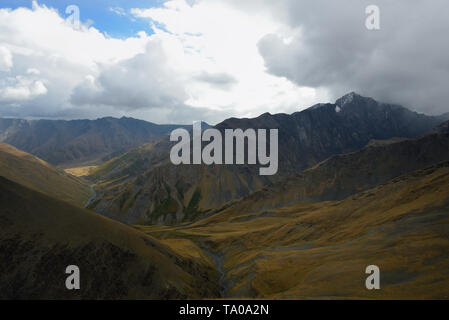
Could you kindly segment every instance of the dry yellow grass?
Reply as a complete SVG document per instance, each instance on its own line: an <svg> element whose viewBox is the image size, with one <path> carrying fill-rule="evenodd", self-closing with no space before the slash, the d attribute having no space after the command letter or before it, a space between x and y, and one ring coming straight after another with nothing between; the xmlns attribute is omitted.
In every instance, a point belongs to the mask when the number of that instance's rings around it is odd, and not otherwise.
<svg viewBox="0 0 449 320"><path fill-rule="evenodd" d="M83 166L85 167L70 168L64 169L65 172L74 176L79 177L84 177L89 175L90 173L91 172L97 168L97 166Z"/></svg>
<svg viewBox="0 0 449 320"><path fill-rule="evenodd" d="M315 203L303 203L268 211L261 211L250 214L231 208L191 225L180 227L141 227L142 231L174 243L180 239L189 239L200 247L205 245L224 258L222 266L226 273L225 282L228 297L246 297L300 299L314 298L339 299L357 298L368 299L386 298L391 299L449 299L449 188L449 163L397 178L388 183L350 197L342 201ZM381 291L370 291L365 288L365 267L374 264L381 268Z"/></svg>

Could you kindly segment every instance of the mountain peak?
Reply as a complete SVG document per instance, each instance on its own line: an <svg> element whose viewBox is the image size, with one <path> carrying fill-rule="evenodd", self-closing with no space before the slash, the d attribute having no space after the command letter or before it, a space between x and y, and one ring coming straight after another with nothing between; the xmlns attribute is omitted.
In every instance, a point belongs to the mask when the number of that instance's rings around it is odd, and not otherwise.
<svg viewBox="0 0 449 320"><path fill-rule="evenodd" d="M351 103L356 100L363 99L369 99L354 92L351 92L347 94L338 99L337 99L335 104L339 106L339 107L343 107L346 105Z"/></svg>
<svg viewBox="0 0 449 320"><path fill-rule="evenodd" d="M335 110L337 113L342 111L343 107L350 104L369 101L369 100L376 101L371 98L366 97L362 96L355 92L351 92L349 93L344 95L338 99L336 101L334 104L330 103L319 103L314 105L307 109L313 110L320 109L324 107L332 108L332 110L336 109Z"/></svg>

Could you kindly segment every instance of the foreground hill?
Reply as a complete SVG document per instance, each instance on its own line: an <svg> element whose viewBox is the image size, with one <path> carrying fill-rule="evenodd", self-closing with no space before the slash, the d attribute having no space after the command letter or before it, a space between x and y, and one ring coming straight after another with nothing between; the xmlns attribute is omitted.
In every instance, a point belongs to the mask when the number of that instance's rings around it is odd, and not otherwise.
<svg viewBox="0 0 449 320"><path fill-rule="evenodd" d="M6 178L21 184L29 188L39 191L55 198L69 202L78 206L82 206L91 195L88 184L83 180L72 176L64 172L53 167L46 162L32 155L17 149L7 144L0 143L0 175Z"/></svg>
<svg viewBox="0 0 449 320"><path fill-rule="evenodd" d="M217 297L215 284L211 279L217 276L212 269L194 259L183 258L153 238L122 224L46 196L0 177L0 272L0 299L119 299L123 298L150 299ZM76 265L80 268L81 278L81 290L68 291L65 287L65 270L68 265Z"/></svg>
<svg viewBox="0 0 449 320"><path fill-rule="evenodd" d="M376 299L449 299L449 209L449 162L440 164L405 175L341 201L302 203L271 210L260 210L249 213L236 206L193 224L183 227L157 227L141 226L140 229L159 238L168 244L179 247L186 241L192 242L199 248L207 248L207 252L215 258L217 269L223 273L221 284L223 297L233 297L307 299L314 298L346 299L351 298ZM365 267L376 264L380 269L381 289L370 291L365 288ZM191 243L184 250L193 247Z"/></svg>
<svg viewBox="0 0 449 320"><path fill-rule="evenodd" d="M144 143L149 142L164 136L179 126L175 125L161 125L125 117L118 119L109 117L95 120L75 120L71 121L53 120L32 120L10 119L0 119L0 142L4 142L37 156L54 165L68 166L83 163L96 162L102 158L123 153Z"/></svg>
<svg viewBox="0 0 449 320"><path fill-rule="evenodd" d="M265 114L253 119L229 119L215 127L222 131L228 128L279 129L279 170L276 176L259 176L258 171L259 166L219 166L189 165L173 166L169 160L169 152L171 145L167 140L160 141L135 149L100 166L91 176L98 181L97 190L99 195L98 200L92 203L91 208L107 216L129 223L148 223L173 224L193 220L221 209L231 201L239 199L260 190L264 187L312 166L334 155L352 152L362 148L374 139L388 139L396 137L413 138L423 135L447 119L447 116L435 117L418 114L400 106L377 102L373 99L351 93L339 99L333 104L321 104L291 115L281 114L272 115Z"/></svg>

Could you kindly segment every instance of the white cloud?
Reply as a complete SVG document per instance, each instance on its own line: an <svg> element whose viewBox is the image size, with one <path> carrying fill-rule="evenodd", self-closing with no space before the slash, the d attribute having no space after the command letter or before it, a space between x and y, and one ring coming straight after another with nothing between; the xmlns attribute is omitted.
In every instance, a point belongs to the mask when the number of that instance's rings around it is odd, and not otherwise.
<svg viewBox="0 0 449 320"><path fill-rule="evenodd" d="M33 3L33 9L21 8L15 10L0 9L0 68L8 69L9 73L5 74L0 73L0 89L2 95L0 109L0 116L67 117L92 117L108 115L108 109L91 109L81 108L70 103L70 97L74 88L89 74L97 74L101 64L113 64L124 59L130 58L144 51L147 42L149 38L144 32L135 37L131 37L125 40L109 38L94 28L83 24L79 30L73 29L71 25L53 9Z"/></svg>
<svg viewBox="0 0 449 320"><path fill-rule="evenodd" d="M115 13L117 15L122 16L126 16L127 14L125 10L123 8L119 7L109 7L109 11Z"/></svg>
<svg viewBox="0 0 449 320"><path fill-rule="evenodd" d="M38 69L34 68L30 68L28 69L27 69L26 73L32 75L39 75L40 73L40 71Z"/></svg>
<svg viewBox="0 0 449 320"><path fill-rule="evenodd" d="M446 2L442 0L410 6L406 0L394 2L379 0L381 11L381 31L369 33L364 26L366 1L351 0L352 5L343 7L334 1L272 0L198 0L194 1L174 0L165 2L158 8L134 9L129 12L111 6L110 12L131 14L136 19L146 19L154 34L142 32L126 39L112 38L86 23L77 30L54 10L34 3L32 9L0 9L0 116L20 116L78 118L128 115L158 122L180 121L187 123L202 118L211 122L221 121L225 116L250 117L266 112L293 112L317 102L326 102L339 95L353 90L387 101L402 103L422 111L437 113L445 110L449 98L446 84L449 80L447 33L449 25L445 15Z"/></svg>
<svg viewBox="0 0 449 320"><path fill-rule="evenodd" d="M11 52L5 47L4 46L0 46L0 72L6 72L10 70L13 66L13 61Z"/></svg>
<svg viewBox="0 0 449 320"><path fill-rule="evenodd" d="M191 7L183 0L167 1L162 8L153 8L144 10L136 9L130 11L139 18L146 18L160 28L154 27L157 33L161 35L168 34L176 39L183 47L186 53L183 57L185 65L189 65L190 73L197 73L185 88L190 97L186 102L190 106L206 106L213 109L235 109L235 116L257 116L261 111L282 112L296 111L299 107L311 104L321 99L326 99L326 94L322 91L297 86L284 78L271 75L266 72L263 59L259 53L257 44L266 34L279 31L284 26L276 22L269 15L240 10L221 1L197 1ZM229 79L233 79L224 91L217 83L217 78L227 75Z"/></svg>
<svg viewBox="0 0 449 320"><path fill-rule="evenodd" d="M284 27L265 13L246 12L221 1L196 1L191 5L183 0L166 1L161 8L135 9L131 12L136 18L147 19L155 34L148 35L144 32L124 40L112 38L85 24L78 30L73 29L55 10L35 4L33 9L20 8L15 10L0 9L0 46L7 49L0 52L0 67L9 71L7 82L5 77L0 85L3 96L0 115L62 117L86 117L131 115L158 122L172 122L177 116L182 115L181 121L187 123L204 115L211 122L222 121L224 116L256 116L264 112L291 112L327 98L326 92L298 86L285 78L272 75L266 72L264 62L256 45L267 34L275 32ZM118 14L124 12L118 8L110 9ZM6 52L10 52L15 61L7 57Z"/></svg>
<svg viewBox="0 0 449 320"><path fill-rule="evenodd" d="M168 63L174 61L173 55L183 55L183 49L170 46L167 39L162 40L157 37L152 37L148 43L145 52L114 64L100 65L98 77L89 75L74 91L71 99L73 103L83 105L105 105L127 110L134 110L147 108L151 109L164 107L169 109L182 106L187 97L184 86L188 79L184 79L184 75L181 69L183 65L177 65L173 63Z"/></svg>
<svg viewBox="0 0 449 320"><path fill-rule="evenodd" d="M36 80L25 77L19 76L14 77L16 78L9 78L1 82L5 82L5 86L0 86L0 102L7 103L15 103L30 100L39 96L47 94L47 89L44 84L42 80Z"/></svg>

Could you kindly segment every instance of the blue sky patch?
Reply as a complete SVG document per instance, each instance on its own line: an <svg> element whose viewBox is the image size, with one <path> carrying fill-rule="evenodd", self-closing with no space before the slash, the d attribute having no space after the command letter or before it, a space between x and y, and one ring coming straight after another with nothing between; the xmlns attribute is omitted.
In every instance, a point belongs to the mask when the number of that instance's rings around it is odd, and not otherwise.
<svg viewBox="0 0 449 320"><path fill-rule="evenodd" d="M93 21L92 26L104 33L116 38L127 38L131 36L135 36L140 31L145 31L148 35L153 33L147 19L140 19L135 17L130 14L130 9L135 8L141 8L160 7L165 2L161 0L94 0L39 0L38 4L57 9L62 17L67 17L66 8L70 5L77 5L80 10L80 17L82 22ZM32 4L32 0L1 0L0 8L8 8L15 9L19 7L24 7L31 8Z"/></svg>

